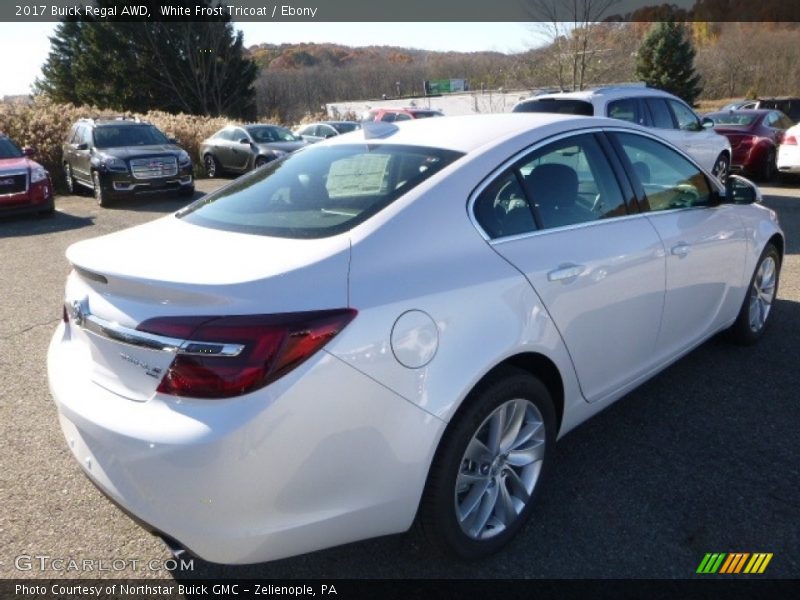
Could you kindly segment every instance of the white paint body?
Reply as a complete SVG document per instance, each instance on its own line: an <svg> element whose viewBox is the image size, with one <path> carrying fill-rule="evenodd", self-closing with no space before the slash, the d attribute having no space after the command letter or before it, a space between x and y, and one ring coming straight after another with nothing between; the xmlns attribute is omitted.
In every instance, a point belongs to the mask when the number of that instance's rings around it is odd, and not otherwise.
<svg viewBox="0 0 800 600"><path fill-rule="evenodd" d="M758 205L713 207L615 218L487 242L470 217L469 200L485 179L510 157L555 135L605 127L645 133L641 127L604 119L515 114L434 119L404 124L380 143L444 146L467 154L349 232L321 240L292 240L224 232L187 224L171 216L140 227L77 244L67 251L71 263L107 276L108 284L90 281L73 271L67 280L66 301L87 298L93 313L130 328L155 316L206 314L257 314L353 307L359 314L335 339L301 366L257 392L225 400L183 399L156 392L158 380L144 375L141 365L165 369L173 357L169 353L123 346L66 323L57 327L48 354L50 386L70 449L90 478L123 507L208 561L247 563L276 559L373 536L404 531L412 525L432 460L445 428L474 385L503 360L522 354L539 354L555 364L563 384L561 436L735 320L762 248L772 236L781 235L774 213ZM588 268L571 282L550 282L543 273L570 261ZM683 259L668 253L670 243L690 239L700 250ZM314 147L363 141L362 133L342 135ZM117 359L122 349L136 362Z"/></svg>
<svg viewBox="0 0 800 600"><path fill-rule="evenodd" d="M786 143L779 145L776 163L778 170L783 173L796 174L800 173L800 144L787 145ZM800 140L800 125L796 125L785 131L784 137L792 136L796 140Z"/></svg>

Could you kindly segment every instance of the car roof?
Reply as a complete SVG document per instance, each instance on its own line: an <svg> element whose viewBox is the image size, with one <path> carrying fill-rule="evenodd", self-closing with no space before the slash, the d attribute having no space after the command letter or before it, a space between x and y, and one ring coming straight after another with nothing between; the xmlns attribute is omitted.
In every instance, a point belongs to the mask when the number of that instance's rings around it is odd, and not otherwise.
<svg viewBox="0 0 800 600"><path fill-rule="evenodd" d="M388 123L382 122L365 122L361 130L334 137L322 143L326 145L351 144L360 140L378 144L397 144L448 149L466 154L493 142L497 143L537 129L541 131L542 137L582 127L606 127L623 128L645 132L649 130L633 124L615 119L544 113L503 113L496 114L466 115Z"/></svg>
<svg viewBox="0 0 800 600"><path fill-rule="evenodd" d="M665 91L640 85L632 85L628 86L613 86L569 92L561 92L546 94L541 94L531 98L526 98L520 102L534 100L556 98L562 98L586 100L590 100L593 98L617 98L647 96L670 97L675 97L673 95Z"/></svg>

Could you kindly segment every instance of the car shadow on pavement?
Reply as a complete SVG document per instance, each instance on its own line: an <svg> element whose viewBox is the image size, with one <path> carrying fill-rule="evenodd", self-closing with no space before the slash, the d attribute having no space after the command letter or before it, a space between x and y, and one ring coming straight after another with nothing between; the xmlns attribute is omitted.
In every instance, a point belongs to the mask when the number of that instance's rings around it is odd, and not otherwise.
<svg viewBox="0 0 800 600"><path fill-rule="evenodd" d="M35 215L23 215L0 218L0 239L5 238L38 235L42 235L78 229L94 225L94 216L83 217L56 211L50 215L43 216Z"/></svg>

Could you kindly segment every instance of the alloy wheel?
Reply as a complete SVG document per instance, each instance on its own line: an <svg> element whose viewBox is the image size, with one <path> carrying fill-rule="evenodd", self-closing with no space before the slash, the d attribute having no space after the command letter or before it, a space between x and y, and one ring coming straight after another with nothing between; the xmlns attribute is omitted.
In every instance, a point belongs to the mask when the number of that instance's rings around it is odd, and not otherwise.
<svg viewBox="0 0 800 600"><path fill-rule="evenodd" d="M765 325L775 296L777 279L777 266L773 256L766 256L759 266L753 281L750 292L749 319L750 329L754 332L759 332Z"/></svg>
<svg viewBox="0 0 800 600"><path fill-rule="evenodd" d="M538 408L530 401L523 399L512 399L498 406L482 423L470 440L462 459L454 490L456 518L463 532L472 539L479 540L497 536L516 520L528 504L541 472L545 450L545 429L544 420Z"/></svg>

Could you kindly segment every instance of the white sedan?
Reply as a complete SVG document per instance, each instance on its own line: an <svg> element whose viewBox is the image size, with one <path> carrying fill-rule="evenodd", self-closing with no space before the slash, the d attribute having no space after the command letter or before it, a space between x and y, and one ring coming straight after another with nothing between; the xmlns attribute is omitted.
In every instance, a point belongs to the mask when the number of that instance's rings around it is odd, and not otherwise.
<svg viewBox="0 0 800 600"><path fill-rule="evenodd" d="M800 125L795 125L785 131L781 143L778 148L777 161L777 168L780 173L795 175L800 174L800 146L798 141L800 140Z"/></svg>
<svg viewBox="0 0 800 600"><path fill-rule="evenodd" d="M723 329L737 342L754 343L764 332L776 294L785 241L774 212L760 205L758 189L735 175L724 186L681 151L643 128L617 120L543 114L447 117L395 124L373 123L272 163L221 188L173 216L70 246L64 315L48 351L49 380L66 440L81 468L107 495L160 534L207 560L231 564L265 561L408 529L417 518L432 541L456 556L473 559L495 552L511 539L531 515L557 439Z"/></svg>

